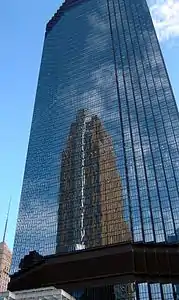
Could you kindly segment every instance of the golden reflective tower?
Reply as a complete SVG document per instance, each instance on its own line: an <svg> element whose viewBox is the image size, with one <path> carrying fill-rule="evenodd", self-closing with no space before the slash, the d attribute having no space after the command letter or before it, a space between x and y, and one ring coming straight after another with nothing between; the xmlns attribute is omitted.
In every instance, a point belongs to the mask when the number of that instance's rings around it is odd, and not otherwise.
<svg viewBox="0 0 179 300"><path fill-rule="evenodd" d="M131 235L128 225L124 219L121 178L116 166L116 160L112 140L110 136L105 130L99 117L95 115L91 115L85 110L80 110L77 115L76 120L71 126L66 148L63 152L62 157L60 183L59 203L58 224L57 247L57 252L64 252L68 251L88 248L122 242L130 240Z"/></svg>

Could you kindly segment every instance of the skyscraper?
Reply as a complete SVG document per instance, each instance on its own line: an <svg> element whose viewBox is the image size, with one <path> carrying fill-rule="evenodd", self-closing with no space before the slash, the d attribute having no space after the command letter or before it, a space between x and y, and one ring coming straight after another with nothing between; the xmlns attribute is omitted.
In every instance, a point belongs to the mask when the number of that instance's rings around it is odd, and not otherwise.
<svg viewBox="0 0 179 300"><path fill-rule="evenodd" d="M82 189L82 172L95 171L93 164L94 160L90 158L93 153L93 141L89 142L89 152L84 162L89 165L85 170L82 161L82 138L78 141L76 132L76 147L69 151L74 141L68 140L69 134L74 128L74 123L79 111L87 110L91 116L97 116L95 122L102 124L105 143L102 149L114 148L108 154L108 158L115 157L115 169L112 183L118 176L117 193L110 195L109 204L118 199L117 208L121 207L119 219L126 227L125 240L130 236L133 242L158 242L167 241L168 236L175 235L179 224L179 204L178 200L179 164L179 116L169 79L147 5L145 0L134 1L130 0L66 0L47 25L42 59L24 176L13 254L12 272L17 270L20 259L31 250L36 250L44 255L54 253L63 242L67 251L94 245L101 240L102 233L101 228L102 221L100 208L110 189L106 184L107 189L103 188L103 180L88 180L89 189L89 203L95 203L90 224L87 228L87 217L84 210L78 211L79 201L83 204ZM150 299L152 295L159 295L160 299L173 298L175 286L144 283L137 285L136 296L141 299ZM69 194L69 190L64 183L73 184L73 196L77 200L68 202L66 227L60 232L61 225L59 217L63 210L63 195L63 188ZM106 160L101 161L101 150L96 155L96 174L101 174L98 170ZM69 179L62 180L69 163L76 164L72 171L68 172ZM95 218L98 238L92 238L93 244L87 242L93 235L92 230ZM75 220L75 226L79 224L76 237L72 221ZM104 166L103 170L107 177L112 175ZM120 235L114 238L114 229L111 240L117 242ZM84 233L88 238L85 243L82 238ZM84 120L84 114L81 114L81 127ZM74 218L73 214L78 214L78 221ZM69 207L76 204L75 210ZM91 137L94 132L91 127ZM79 241L79 231L82 235ZM77 133L82 134L83 129ZM65 199L70 199L68 194ZM90 139L90 135L85 136Z"/></svg>

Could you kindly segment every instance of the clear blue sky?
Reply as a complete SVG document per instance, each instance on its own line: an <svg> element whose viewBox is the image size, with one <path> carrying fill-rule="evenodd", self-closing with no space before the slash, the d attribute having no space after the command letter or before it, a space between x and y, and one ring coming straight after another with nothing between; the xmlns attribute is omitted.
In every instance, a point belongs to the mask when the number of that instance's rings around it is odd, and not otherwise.
<svg viewBox="0 0 179 300"><path fill-rule="evenodd" d="M8 0L1 2L0 20L1 36L0 59L1 72L0 73L0 98L1 102L0 117L0 202L1 206L0 213L0 239L2 238L7 208L10 195L12 196L12 201L7 236L7 242L12 250L14 236L23 175L31 122L37 82L43 43L46 22L51 18L52 14L56 11L62 0L30 0L32 1L16 0L12 1ZM179 17L179 0L151 0L150 5L155 24L161 43L162 49L177 101L179 106Z"/></svg>

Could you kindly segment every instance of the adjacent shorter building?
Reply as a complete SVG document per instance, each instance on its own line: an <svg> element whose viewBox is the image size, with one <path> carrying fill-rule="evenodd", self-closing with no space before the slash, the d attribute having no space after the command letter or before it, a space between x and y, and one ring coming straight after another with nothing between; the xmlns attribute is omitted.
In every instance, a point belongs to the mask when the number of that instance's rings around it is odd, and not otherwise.
<svg viewBox="0 0 179 300"><path fill-rule="evenodd" d="M15 299L24 300L26 299L31 300L47 300L45 299L52 300L75 300L75 298L71 296L63 290L59 290L53 287L48 287L50 288L42 288L38 289L26 290L22 291L14 292L13 293L8 291L3 293L0 293L0 300L4 300L8 299L11 300Z"/></svg>
<svg viewBox="0 0 179 300"><path fill-rule="evenodd" d="M7 290L7 286L9 282L9 273L11 264L12 254L7 245L4 241L0 243L0 292L3 292Z"/></svg>

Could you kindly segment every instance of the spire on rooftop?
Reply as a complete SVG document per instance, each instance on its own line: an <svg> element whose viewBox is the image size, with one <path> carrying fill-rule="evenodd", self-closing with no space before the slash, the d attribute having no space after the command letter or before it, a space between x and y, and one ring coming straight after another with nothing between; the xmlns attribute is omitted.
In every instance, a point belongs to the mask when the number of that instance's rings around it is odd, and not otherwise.
<svg viewBox="0 0 179 300"><path fill-rule="evenodd" d="M6 238L7 228L9 216L10 208L11 204L11 200L12 200L10 196L9 204L8 205L8 209L6 219L4 231L3 239L3 243L4 243Z"/></svg>

